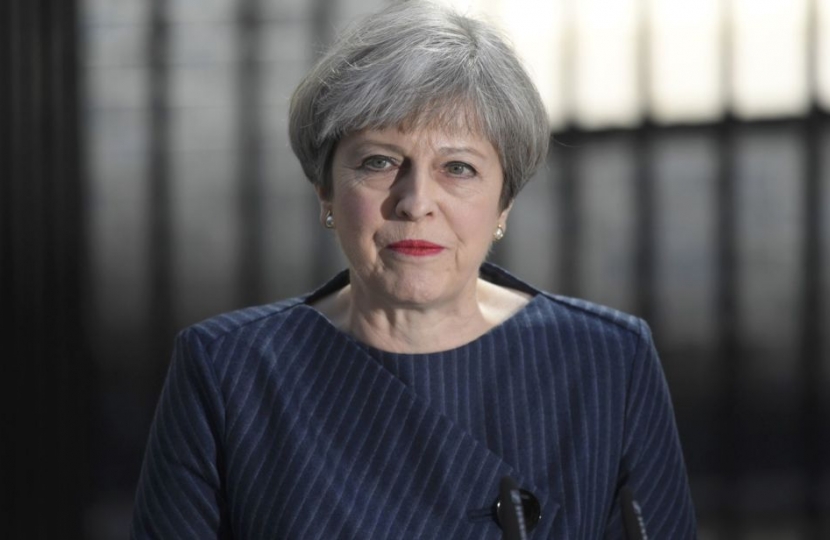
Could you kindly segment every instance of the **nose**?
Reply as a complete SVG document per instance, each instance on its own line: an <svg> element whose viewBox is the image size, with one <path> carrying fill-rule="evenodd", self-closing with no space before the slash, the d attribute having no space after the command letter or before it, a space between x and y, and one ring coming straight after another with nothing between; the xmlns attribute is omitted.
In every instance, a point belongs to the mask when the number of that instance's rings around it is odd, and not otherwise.
<svg viewBox="0 0 830 540"><path fill-rule="evenodd" d="M395 212L398 217L409 220L416 221L433 214L436 206L433 180L428 170L423 168L409 167L408 170L403 171L396 181L394 191L396 199Z"/></svg>

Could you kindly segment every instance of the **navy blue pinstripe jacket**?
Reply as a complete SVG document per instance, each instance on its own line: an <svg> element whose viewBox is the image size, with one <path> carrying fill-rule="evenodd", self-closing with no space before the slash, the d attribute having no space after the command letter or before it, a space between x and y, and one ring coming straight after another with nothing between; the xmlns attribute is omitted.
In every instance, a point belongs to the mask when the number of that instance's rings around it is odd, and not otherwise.
<svg viewBox="0 0 830 540"><path fill-rule="evenodd" d="M694 539L694 512L667 386L647 327L641 320L601 306L540 292L492 265L482 266L483 278L535 295L521 311L480 338L457 349L433 354L392 354L367 347L338 330L308 303L345 285L349 276L344 272L312 295L214 317L181 332L153 424L135 502L132 538L337 539L500 539L502 534L491 512L502 476L509 475L538 498L543 514L530 539L624 538L617 496L622 484L631 487L640 504L650 539Z"/></svg>

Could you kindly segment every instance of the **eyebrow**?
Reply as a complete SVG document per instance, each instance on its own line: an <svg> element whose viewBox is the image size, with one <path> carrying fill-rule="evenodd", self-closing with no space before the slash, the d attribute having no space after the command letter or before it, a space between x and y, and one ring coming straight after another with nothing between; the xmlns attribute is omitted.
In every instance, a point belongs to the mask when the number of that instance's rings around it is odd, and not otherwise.
<svg viewBox="0 0 830 540"><path fill-rule="evenodd" d="M439 148L438 151L441 155L446 155L458 153L466 153L474 155L479 157L485 160L486 156L483 153L476 149L472 147L465 146L459 147L454 147L448 146Z"/></svg>
<svg viewBox="0 0 830 540"><path fill-rule="evenodd" d="M365 150L369 147L378 147L392 151L400 154L404 153L403 149L395 144L370 139L366 139L356 142L352 147L352 151L361 152Z"/></svg>
<svg viewBox="0 0 830 540"><path fill-rule="evenodd" d="M392 151L401 154L405 153L402 147L392 143L370 139L366 139L353 144L352 151L360 152L365 150L369 147L378 147ZM473 147L469 146L444 146L437 149L438 154L444 156L459 153L466 153L477 156L482 159L486 159L485 154Z"/></svg>

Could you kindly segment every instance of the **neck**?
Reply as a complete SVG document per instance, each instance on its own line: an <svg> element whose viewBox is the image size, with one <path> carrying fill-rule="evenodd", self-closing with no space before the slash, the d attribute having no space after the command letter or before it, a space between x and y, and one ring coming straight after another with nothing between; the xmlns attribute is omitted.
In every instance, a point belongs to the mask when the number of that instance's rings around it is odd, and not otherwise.
<svg viewBox="0 0 830 540"><path fill-rule="evenodd" d="M360 341L375 348L391 352L418 354L443 351L459 347L476 339L520 310L530 299L529 295L505 288L477 279L467 297L437 305L429 306L395 305L374 299L370 294L362 293L351 284L315 304L316 308L330 319L335 326Z"/></svg>
<svg viewBox="0 0 830 540"><path fill-rule="evenodd" d="M421 353L434 352L456 348L477 338L491 327L484 315L476 284L457 298L435 305L426 306L416 305L400 305L376 299L365 291L360 291L354 284L341 291L343 306L338 326L362 342L379 349L391 352L410 353Z"/></svg>
<svg viewBox="0 0 830 540"><path fill-rule="evenodd" d="M464 309L432 309L386 308L382 309L361 307L358 303L353 303L348 315L347 331L361 341L376 348L392 352L411 353L422 353L442 351L458 347L473 340L488 330L489 327L477 303Z"/></svg>

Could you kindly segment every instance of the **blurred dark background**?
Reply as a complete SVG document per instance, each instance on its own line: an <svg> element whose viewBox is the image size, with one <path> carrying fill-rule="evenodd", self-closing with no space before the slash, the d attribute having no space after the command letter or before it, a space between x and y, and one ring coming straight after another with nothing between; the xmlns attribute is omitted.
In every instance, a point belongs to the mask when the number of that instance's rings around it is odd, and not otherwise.
<svg viewBox="0 0 830 540"><path fill-rule="evenodd" d="M177 330L218 312L295 295L314 287L344 265L336 245L318 223L316 200L288 146L285 124L288 99L298 80L345 22L381 6L384 0L8 0L0 5L0 127L0 305L2 309L2 422L0 426L0 535L4 538L125 538L148 429ZM717 9L713 107L695 116L666 101L654 81L657 33L643 21L675 0L629 0L636 11L629 79L634 91L601 83L619 64L587 57L591 25L555 23L563 44L555 79L565 81L550 103L553 143L547 165L519 197L506 235L492 259L546 290L587 298L643 316L651 323L671 388L704 539L816 539L830 535L830 317L830 1L765 0L767 25L788 24L774 10L796 8L794 32L775 34L774 54L754 59L745 51L748 2L710 0ZM791 78L791 93L756 97L747 91ZM574 0L557 0L562 13L575 13ZM703 76L691 66L685 71L690 87ZM629 101L610 105L601 100L631 94ZM600 66L594 82L583 64ZM759 69L754 83L740 75Z"/></svg>

